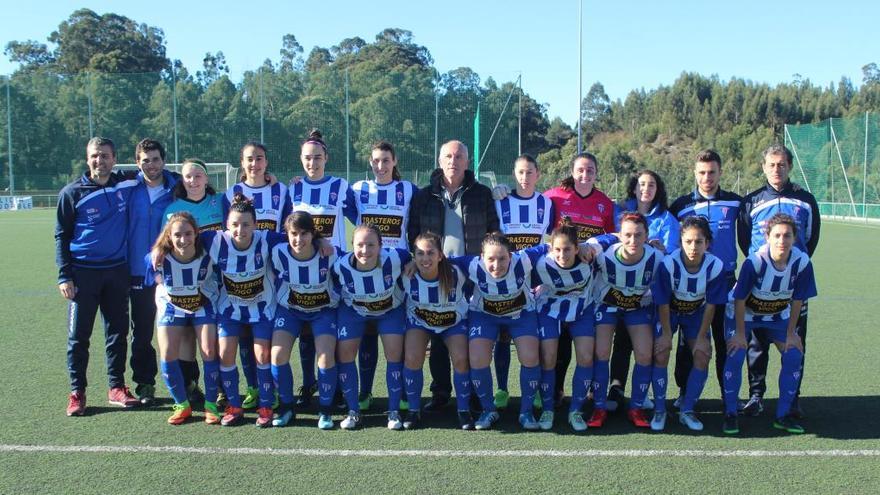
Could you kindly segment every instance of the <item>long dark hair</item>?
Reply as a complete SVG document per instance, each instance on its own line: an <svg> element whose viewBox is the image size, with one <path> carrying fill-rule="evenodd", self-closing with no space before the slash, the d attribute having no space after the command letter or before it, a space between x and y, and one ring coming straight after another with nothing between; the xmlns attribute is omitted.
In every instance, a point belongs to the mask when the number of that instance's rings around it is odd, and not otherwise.
<svg viewBox="0 0 880 495"><path fill-rule="evenodd" d="M448 299L448 295L453 287L454 281L454 275L452 265L442 250L441 238L436 234L430 231L426 231L416 237L414 245L420 241L429 241L440 254L440 259L438 265L438 276L440 291Z"/></svg>
<svg viewBox="0 0 880 495"><path fill-rule="evenodd" d="M391 154L392 159L396 161L396 154L393 146L391 143L384 140L381 140L373 144L371 148L371 152L377 150L385 151ZM392 179L395 181L401 181L401 176L397 165L395 165L392 171Z"/></svg>
<svg viewBox="0 0 880 495"><path fill-rule="evenodd" d="M652 208L658 206L660 211L664 211L668 209L668 198L665 184L660 175L653 171L648 169L643 169L630 177L627 188L627 199L637 199L638 179L643 175L648 175L655 179L657 187L656 193L651 205Z"/></svg>
<svg viewBox="0 0 880 495"><path fill-rule="evenodd" d="M569 168L572 169L576 161L580 159L585 159L591 161L594 165L598 173L598 162L596 156L591 153L587 152L583 152L575 155L570 161ZM560 187L571 190L574 189L574 179L571 174L560 182Z"/></svg>
<svg viewBox="0 0 880 495"><path fill-rule="evenodd" d="M234 195L229 208L229 212L246 213L250 213L254 221L256 221L256 213L253 201L242 193L239 192Z"/></svg>
<svg viewBox="0 0 880 495"><path fill-rule="evenodd" d="M315 227L313 216L309 213L304 211L296 211L287 216L284 223L284 228L287 233L294 229L307 232L312 234L312 245L317 251L320 247L320 241L322 237Z"/></svg>
<svg viewBox="0 0 880 495"><path fill-rule="evenodd" d="M240 161L243 160L244 155L244 151L249 147L253 147L262 150L265 155L266 153L267 164L268 162L268 152L267 148L264 144L257 141L252 140L244 144L240 149ZM246 180L246 174L242 166L242 171L240 175L240 181L243 182Z"/></svg>

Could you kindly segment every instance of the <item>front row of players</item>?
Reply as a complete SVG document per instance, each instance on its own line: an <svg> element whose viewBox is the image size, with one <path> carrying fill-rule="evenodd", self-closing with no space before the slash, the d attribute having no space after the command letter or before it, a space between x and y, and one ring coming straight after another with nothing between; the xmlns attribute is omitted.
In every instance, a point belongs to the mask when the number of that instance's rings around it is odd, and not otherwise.
<svg viewBox="0 0 880 495"><path fill-rule="evenodd" d="M339 426L352 430L361 424L356 356L367 322L376 322L385 352L389 429L413 429L419 425L424 361L430 335L439 333L448 345L453 365L458 419L462 429L489 429L500 418L494 403L490 361L499 333L505 329L513 339L521 366L519 423L526 430L551 430L554 423L555 360L562 326L573 335L577 364L572 381L572 398L567 421L576 432L605 424L610 352L615 327L622 322L631 336L636 360L628 418L637 426L663 431L666 421L667 366L674 332L680 329L695 359L678 418L690 430L704 429L694 410L707 378L711 349L709 329L715 310L725 310L728 354L724 375L725 433L738 434L736 406L749 332L766 332L782 353L779 402L773 426L796 434L804 430L788 413L799 382L803 345L795 331L801 305L817 292L808 256L793 246L797 227L793 218L780 213L766 222L767 245L745 261L734 289L727 295L721 260L706 251L713 238L707 220L691 216L681 222L681 247L666 256L646 243L648 226L642 214L627 212L620 216L620 233L600 236L579 245L576 229L567 219L551 233L549 243L515 252L502 233L486 234L480 256L444 257L439 236L429 232L415 239L413 257L406 250L382 248L380 231L366 224L355 227L350 254L322 241L308 212L296 212L285 220L285 235L256 229L254 206L246 197L237 194L231 205L226 230L199 232L194 218L184 211L171 216L148 258L147 284L155 282L162 375L175 402L169 424L181 424L193 415L177 356L182 334L192 327L198 336L204 365L205 423L233 425L243 420L236 361L237 338L248 330L253 336L259 389L258 426L285 426L295 419L291 349L305 322L314 332L318 363L319 429L333 429L332 409L338 387L349 411ZM650 421L642 408L649 387L653 389L655 409ZM471 395L475 393L482 411L476 419L471 414ZM590 394L594 404L591 417L585 421L582 410ZM224 391L229 404L221 412L216 403ZM399 412L402 398L410 407L404 419ZM541 404L542 413L536 420L533 403Z"/></svg>

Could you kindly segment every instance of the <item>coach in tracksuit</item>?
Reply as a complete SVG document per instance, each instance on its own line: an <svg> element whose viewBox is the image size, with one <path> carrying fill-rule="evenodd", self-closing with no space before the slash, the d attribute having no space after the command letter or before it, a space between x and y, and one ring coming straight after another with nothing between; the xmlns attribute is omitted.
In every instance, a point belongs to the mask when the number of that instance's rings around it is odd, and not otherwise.
<svg viewBox="0 0 880 495"><path fill-rule="evenodd" d="M774 143L763 152L763 171L767 180L766 185L749 194L743 199L738 227L738 241L741 251L747 256L753 253L766 243L763 228L767 220L777 213L784 213L793 217L799 225L795 246L812 257L819 241L820 225L820 213L815 197L808 191L790 181L789 175L792 169L792 154L785 146ZM757 415L764 409L761 402L766 388L766 377L768 361L768 350L771 343L765 332L753 332L748 351L748 370L750 390L750 398L743 408L744 414ZM805 301L798 321L797 330L806 351L807 315L808 309ZM798 417L803 417L797 397L791 408L791 413ZM798 384L798 396L801 391Z"/></svg>
<svg viewBox="0 0 880 495"><path fill-rule="evenodd" d="M697 215L706 217L709 222L713 238L709 251L723 262L723 275L727 281L728 289L732 288L736 279L737 252L736 229L742 198L735 193L720 189L720 179L722 172L722 159L716 151L709 149L698 152L695 160L694 173L697 186L692 193L677 198L668 210L680 221L689 216ZM726 358L726 345L724 337L724 308L717 308L711 326L711 333L715 346L715 355L716 375L721 389L723 392L723 377ZM683 397L687 381L693 362L693 357L685 341L680 339L676 356L675 379Z"/></svg>
<svg viewBox="0 0 880 495"><path fill-rule="evenodd" d="M155 286L144 287L145 264L140 262L150 250L160 231L165 209L174 200L173 191L179 176L165 170L165 150L159 142L148 138L138 142L135 151L136 162L140 171L135 178L137 184L132 190L129 208L128 239L128 253L130 276L131 327L132 331L130 364L137 398L144 404L152 402L155 396L155 381L158 370L156 352L152 344L156 314L155 295Z"/></svg>
<svg viewBox="0 0 880 495"><path fill-rule="evenodd" d="M87 145L88 172L62 189L58 198L55 234L56 244L56 262L59 268L58 286L63 297L70 301L68 315L68 348L67 357L71 388L67 410L67 416L79 416L85 413L89 342L97 311L101 310L104 326L106 359L109 378L109 403L128 408L139 404L125 385L125 368L128 322L128 303L129 281L126 236L128 221L127 208L131 193L137 182L111 172L116 163L116 151L112 140L95 136Z"/></svg>

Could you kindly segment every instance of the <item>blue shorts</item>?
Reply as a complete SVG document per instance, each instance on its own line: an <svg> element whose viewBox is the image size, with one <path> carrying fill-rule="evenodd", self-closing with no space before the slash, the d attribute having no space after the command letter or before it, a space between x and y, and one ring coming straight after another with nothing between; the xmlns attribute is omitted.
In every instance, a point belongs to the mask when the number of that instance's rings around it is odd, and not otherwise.
<svg viewBox="0 0 880 495"><path fill-rule="evenodd" d="M775 342L785 343L787 339L787 331L789 320L785 320L756 322L745 322L745 338L747 342L750 340L752 332L756 330L761 331L765 331L770 338ZM725 340L732 338L736 331L736 327L735 320L730 318L725 318Z"/></svg>
<svg viewBox="0 0 880 495"><path fill-rule="evenodd" d="M488 315L484 313L476 311L469 312L469 340L479 338L484 338L492 341L496 341L502 328L506 329L514 340L520 337L526 336L530 336L538 338L538 327L537 314L533 311L523 311L518 318L503 317Z"/></svg>
<svg viewBox="0 0 880 495"><path fill-rule="evenodd" d="M408 330L413 329L419 330L431 335L439 335L444 339L456 335L467 335L468 331L468 321L463 319L456 324L440 332L421 326L410 321L407 322Z"/></svg>
<svg viewBox="0 0 880 495"><path fill-rule="evenodd" d="M336 319L337 321L337 312L335 308L326 309L310 313L306 313L290 309L280 305L276 309L274 324L274 330L279 330L288 332L295 338L299 337L305 324L309 323L312 330L312 334L316 337L323 335L331 335L335 338L337 334Z"/></svg>
<svg viewBox="0 0 880 495"><path fill-rule="evenodd" d="M539 315L538 319L539 323L539 330L538 332L540 340L558 339L563 330L567 330L572 338L585 337L595 337L595 325L592 308L587 308L582 317L572 322L561 322L557 319L544 315Z"/></svg>
<svg viewBox="0 0 880 495"><path fill-rule="evenodd" d="M170 304L166 304L164 310L157 308L157 326L162 327L193 327L198 325L213 324L217 324L217 318L212 305L208 301L202 308L193 313L188 314Z"/></svg>
<svg viewBox="0 0 880 495"><path fill-rule="evenodd" d="M271 341L271 338L274 326L273 321L268 320L250 323L236 321L226 318L220 317L217 324L219 337L240 337L243 332L246 328L250 328L252 335L254 339Z"/></svg>
<svg viewBox="0 0 880 495"><path fill-rule="evenodd" d="M641 307L635 310L625 311L615 307L602 303L597 307L595 315L595 324L598 325L604 324L617 325L621 319L626 326L642 325L643 324L652 325L654 322L654 306Z"/></svg>
<svg viewBox="0 0 880 495"><path fill-rule="evenodd" d="M670 322L671 330L673 334L680 328L682 330L684 338L688 341L697 339L704 312L702 309L692 314L684 315L680 315L673 312L670 315ZM662 333L662 329L658 316L654 329L654 336L659 337ZM707 331L707 336L710 334Z"/></svg>
<svg viewBox="0 0 880 495"><path fill-rule="evenodd" d="M380 336L383 335L404 335L406 330L406 316L405 307L402 305L395 308L382 315L376 316L364 316L359 314L348 306L342 303L337 310L337 339L341 340L361 339L369 322L376 322Z"/></svg>

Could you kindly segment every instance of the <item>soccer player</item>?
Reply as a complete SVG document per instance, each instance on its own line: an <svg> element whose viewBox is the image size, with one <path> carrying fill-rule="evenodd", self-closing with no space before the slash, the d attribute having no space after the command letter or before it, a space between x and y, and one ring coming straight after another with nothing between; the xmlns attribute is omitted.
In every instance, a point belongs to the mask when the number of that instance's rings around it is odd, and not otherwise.
<svg viewBox="0 0 880 495"><path fill-rule="evenodd" d="M602 248L598 255L599 274L596 292L599 301L596 311L596 356L593 383L594 411L588 423L589 427L602 427L607 419L608 360L611 352L612 336L621 321L630 335L636 359L632 380L632 395L627 416L638 427L650 427L642 408L651 379L651 371L653 348L653 306L650 296L650 288L663 256L662 252L647 244L648 224L644 216L637 212L624 212L620 217L620 231L617 237L610 235L601 236L595 240Z"/></svg>
<svg viewBox="0 0 880 495"><path fill-rule="evenodd" d="M764 150L762 167L767 184L746 196L743 200L738 226L738 241L741 251L747 255L754 254L766 241L762 231L768 219L777 213L784 213L794 218L798 227L794 246L812 258L818 244L820 231L820 215L817 202L812 194L790 180L792 165L792 153L781 144L774 144ZM762 398L766 388L765 382L770 342L765 333L755 332L749 344L748 359L750 398L743 408L744 414L757 415L763 410ZM798 333L804 346L806 341L808 309L804 302L798 321ZM792 407L792 413L799 418L804 415L798 400L800 386Z"/></svg>
<svg viewBox="0 0 880 495"><path fill-rule="evenodd" d="M409 249L406 236L410 202L418 189L413 183L401 179L397 159L393 145L386 141L378 141L372 146L370 156L370 166L374 179L358 181L352 187L358 214L356 225L364 223L376 225L382 235L383 248L392 248ZM372 388L378 356L378 330L372 322L367 327L361 342L358 356L361 394L359 398L361 411L369 409L372 399ZM409 406L402 401L401 410L405 409Z"/></svg>
<svg viewBox="0 0 880 495"><path fill-rule="evenodd" d="M224 217L227 221L232 203L236 195L240 194L252 201L255 217L254 229L275 232L280 232L285 212L289 210L286 186L279 182L273 182L267 172L269 164L265 145L257 142L248 142L240 149L240 162L242 170L241 181L225 192L223 204ZM239 339L240 346L239 350L243 371L247 384L247 393L242 403L243 409L252 409L258 406L259 394L257 388L258 381L256 365L252 351L254 347L253 337L246 326L240 335L235 336Z"/></svg>
<svg viewBox="0 0 880 495"><path fill-rule="evenodd" d="M504 198L495 200L495 208L500 221L502 231L516 250L537 246L543 242L544 235L551 230L553 217L552 202L544 195L536 192L536 184L540 176L538 165L535 159L526 153L515 159L513 173L516 189L512 194L506 194L508 189L504 190ZM498 409L506 409L509 400L508 383L510 360L510 336L503 331L495 345L494 358L498 388L495 394L495 404Z"/></svg>
<svg viewBox="0 0 880 495"><path fill-rule="evenodd" d="M289 202L293 211L303 211L311 214L318 233L336 247L344 249L346 240L344 218L357 225L358 213L354 195L345 179L324 174L329 159L326 144L320 131L315 128L301 143L301 152L300 159L306 177L294 179L289 189ZM304 408L310 405L311 397L317 390L317 381L315 375L315 340L311 330L311 325L304 327L300 337L299 346L302 370L304 379L300 391L296 406ZM378 343L375 337L366 339L371 342L372 355L365 356L373 365L368 375L370 388L377 358Z"/></svg>
<svg viewBox="0 0 880 495"><path fill-rule="evenodd" d="M593 154L585 152L574 156L571 161L571 174L561 181L560 185L545 192L544 195L550 199L553 205L553 227L559 226L564 217L569 217L578 229L578 239L580 243L594 236L615 232L614 205L608 196L594 186L598 175L598 161ZM565 326L561 331L558 348L555 383L556 387L556 403L560 405L564 396L563 388L568 367L571 361L572 347L572 337Z"/></svg>
<svg viewBox="0 0 880 495"><path fill-rule="evenodd" d="M711 354L709 326L713 320L717 305L725 305L727 298L726 275L723 262L707 251L713 240L709 222L705 217L691 215L682 220L680 230L681 246L663 259L652 288L652 297L657 308L658 322L655 326L652 380L655 407L651 425L652 430L661 431L665 428L666 412L667 369L672 343L672 335L680 328L686 343L693 356L693 364L687 379L686 393L681 400L679 418L681 423L693 431L703 430L703 425L694 413L694 407L702 392L708 375L707 367Z"/></svg>
<svg viewBox="0 0 880 495"><path fill-rule="evenodd" d="M662 179L657 173L650 170L641 170L630 178L627 188L627 199L616 210L618 219L621 211L636 211L645 217L648 225L647 238L649 243L663 254L679 245L679 223L668 210L667 195L665 185ZM613 352L610 363L611 388L608 395L609 410L614 410L623 402L625 385L629 371L630 359L633 349L629 332L625 332L621 323L614 335ZM646 400L646 408L652 408L650 400Z"/></svg>
<svg viewBox="0 0 880 495"><path fill-rule="evenodd" d="M576 228L567 217L551 232L548 254L539 258L535 265L535 273L539 281L537 301L542 372L541 379L541 396L544 409L538 422L541 430L552 430L554 418L554 403L557 351L561 328L565 327L574 340L576 359L576 366L572 381L572 399L567 420L574 431L586 431L587 425L583 418L581 409L587 397L593 375L593 358L595 339L593 294L593 274L596 267L593 263L579 259L579 248Z"/></svg>
<svg viewBox="0 0 880 495"><path fill-rule="evenodd" d="M496 231L485 236L481 257L467 256L452 258L452 262L466 273L475 286L469 309L469 357L473 389L481 402L482 412L474 425L476 430L488 430L499 418L492 394L493 383L490 365L492 350L501 330L506 328L514 342L521 366L520 371L521 401L519 423L526 430L538 430L540 427L533 414L533 402L541 377L539 357L539 345L534 297L531 291L531 279L534 260L547 250L545 245L514 252L511 244L502 233Z"/></svg>
<svg viewBox="0 0 880 495"><path fill-rule="evenodd" d="M782 355L782 364L779 377L780 396L777 405L774 427L792 433L803 433L804 429L790 411L802 376L803 343L798 332L798 322L800 311L806 300L817 295L812 263L806 253L794 246L799 233L797 220L783 213L778 213L766 220L765 228L766 243L747 258L743 265L726 309L728 356L725 366L724 396L725 416L722 430L727 434L737 434L739 430L737 416L738 394L742 378L742 367L751 333L765 333L768 340L772 340Z"/></svg>
<svg viewBox="0 0 880 495"><path fill-rule="evenodd" d="M271 256L275 282L277 306L272 337L271 368L273 377L278 387L280 405L272 422L272 426L285 426L295 419L294 406L293 377L289 361L293 344L307 321L311 326L315 339L318 361L318 385L320 405L318 424L319 429L332 429L334 425L331 416L331 403L337 387L337 372L335 357L337 331L336 320L336 309L339 297L331 275L338 252L324 257L320 252L320 237L310 213L299 211L287 216L284 226L288 243L274 246Z"/></svg>
<svg viewBox="0 0 880 495"><path fill-rule="evenodd" d="M333 267L338 282L343 303L339 305L337 317L337 352L339 385L349 409L348 415L339 425L344 429L356 429L361 423L358 395L358 373L354 362L367 321L376 321L387 361L386 376L389 397L388 402L388 429L399 430L404 427L398 410L402 393L403 351L406 320L402 289L399 282L403 266L412 258L407 250L381 248L381 234L375 225L361 224L354 229L352 241L353 248L351 252L339 257Z"/></svg>
<svg viewBox="0 0 880 495"><path fill-rule="evenodd" d="M723 262L725 278L728 290L734 286L737 261L736 229L742 198L735 193L721 189L720 180L722 173L722 159L716 151L707 149L698 153L695 160L694 171L696 186L692 193L686 194L676 199L668 210L680 221L691 216L703 216L707 218L712 233L709 251ZM723 392L723 373L726 356L726 344L724 340L724 310L714 311L711 327L711 334L715 349L715 367L719 387ZM675 379L680 391L676 405L680 406L681 401L687 392L686 385L690 377L693 361L692 357L693 347L688 346L680 336L676 352Z"/></svg>
<svg viewBox="0 0 880 495"><path fill-rule="evenodd" d="M403 429L415 429L420 422L421 396L424 381L423 366L430 337L438 333L444 340L451 355L454 373L453 382L455 388L458 419L461 429L468 430L475 428L469 405L472 391L468 358L467 317L469 291L464 290L468 278L460 269L450 263L443 253L440 236L427 231L415 239L414 265L416 269L412 275L403 274L402 283L406 297L407 323L403 377L410 409L403 423Z"/></svg>
<svg viewBox="0 0 880 495"><path fill-rule="evenodd" d="M58 287L62 297L69 301L67 340L67 358L71 389L66 412L67 416L83 416L86 410L87 369L89 354L89 343L97 310L101 309L105 335L105 350L109 381L108 399L111 404L130 409L140 403L126 387L124 378L128 329L128 296L130 281L127 264L126 239L121 233L126 232L128 223L127 210L130 194L137 182L111 172L116 163L116 151L113 142L108 138L94 137L88 142L86 150L87 172L61 190L58 197L55 233L56 249L56 263L59 269Z"/></svg>
<svg viewBox="0 0 880 495"><path fill-rule="evenodd" d="M218 294L213 264L198 235L198 228L195 218L187 212L178 212L173 214L162 230L152 249L163 257L163 263L154 271L148 254L145 260L146 273L144 282L145 286L155 286L158 336L162 376L174 401L173 414L168 420L168 424L179 425L191 418L192 412L183 373L178 359L182 334L194 327L199 335L204 369L205 397L205 423L218 424L221 419L216 403L218 390L220 367L217 354L216 317L212 300Z"/></svg>

